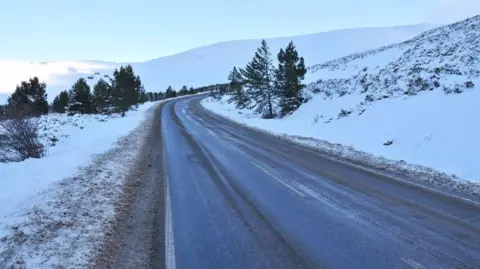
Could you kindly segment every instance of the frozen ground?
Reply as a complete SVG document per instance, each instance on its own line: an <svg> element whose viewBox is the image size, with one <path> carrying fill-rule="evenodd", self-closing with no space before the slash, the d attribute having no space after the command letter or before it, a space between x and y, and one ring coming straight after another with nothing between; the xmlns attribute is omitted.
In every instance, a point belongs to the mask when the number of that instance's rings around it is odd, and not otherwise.
<svg viewBox="0 0 480 269"><path fill-rule="evenodd" d="M135 163L135 159L148 127L149 119L153 114L153 106L157 103L147 103L140 106L138 110L127 113L125 117L92 115L69 117L65 115L49 115L42 118L42 140L49 144L47 155L40 159L31 159L16 163L0 164L0 268L51 268L79 268L90 262L94 251L108 234L105 229L113 222L115 206L119 199L128 169ZM53 136L60 140L51 146Z"/></svg>

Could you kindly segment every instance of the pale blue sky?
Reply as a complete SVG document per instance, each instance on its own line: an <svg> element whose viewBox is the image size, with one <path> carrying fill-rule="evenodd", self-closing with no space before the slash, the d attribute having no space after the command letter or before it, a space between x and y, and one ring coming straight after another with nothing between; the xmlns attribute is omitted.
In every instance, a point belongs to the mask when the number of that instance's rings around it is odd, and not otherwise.
<svg viewBox="0 0 480 269"><path fill-rule="evenodd" d="M223 41L242 39L296 35L348 28L418 24L426 21L431 12L442 0L242 0L174 0L170 1L158 0L26 0L6 0L0 2L0 58L6 59L38 61L43 60L87 59L113 61L141 61L180 52L191 48Z"/></svg>

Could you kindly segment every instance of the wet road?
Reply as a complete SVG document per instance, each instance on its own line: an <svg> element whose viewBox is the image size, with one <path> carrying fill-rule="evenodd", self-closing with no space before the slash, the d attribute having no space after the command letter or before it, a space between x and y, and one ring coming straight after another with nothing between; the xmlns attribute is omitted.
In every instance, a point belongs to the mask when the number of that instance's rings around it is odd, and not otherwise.
<svg viewBox="0 0 480 269"><path fill-rule="evenodd" d="M165 166L168 177L166 219L166 252L167 268L416 268L480 268L480 208L476 205L436 193L337 162L310 150L286 143L266 135L247 129L218 117L202 109L197 98L187 98L169 102L163 107L162 120Z"/></svg>

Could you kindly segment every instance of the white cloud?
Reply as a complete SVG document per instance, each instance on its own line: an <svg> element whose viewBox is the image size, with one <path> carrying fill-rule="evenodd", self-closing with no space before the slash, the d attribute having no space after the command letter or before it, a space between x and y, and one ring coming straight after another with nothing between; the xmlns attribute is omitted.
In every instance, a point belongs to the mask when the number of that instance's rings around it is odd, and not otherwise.
<svg viewBox="0 0 480 269"><path fill-rule="evenodd" d="M480 14L480 0L439 0L439 2L428 15L428 22L438 23L442 24L451 23L465 19Z"/></svg>

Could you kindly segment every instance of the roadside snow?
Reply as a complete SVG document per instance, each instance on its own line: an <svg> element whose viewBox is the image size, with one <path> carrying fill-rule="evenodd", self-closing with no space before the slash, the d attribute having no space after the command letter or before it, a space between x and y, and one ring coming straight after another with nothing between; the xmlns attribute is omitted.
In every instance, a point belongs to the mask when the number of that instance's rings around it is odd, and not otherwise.
<svg viewBox="0 0 480 269"><path fill-rule="evenodd" d="M158 103L147 103L139 107L137 111L131 111L124 117L114 116L86 115L69 117L65 115L49 115L41 118L43 140L52 143L50 139L55 135L59 140L55 146L49 146L47 156L40 159L31 159L16 163L0 163L0 268L54 268L78 268L87 264L92 256L95 247L101 242L105 232L105 228L113 220L115 204L122 192L123 181L136 156L145 135L148 121L143 121L153 116L153 106Z"/></svg>
<svg viewBox="0 0 480 269"><path fill-rule="evenodd" d="M247 110L239 111L224 98L218 102L211 99L203 101L204 108L249 126L279 135L284 135L298 143L307 144L330 154L375 167L382 166L400 170L411 178L447 185L455 189L464 188L480 196L480 170L478 166L480 147L478 140L480 134L478 102L480 98L480 60L479 53L480 15L459 22L430 30L404 42L350 55L309 67L305 82L307 86L302 93L309 100L292 114L282 119L265 120Z"/></svg>
<svg viewBox="0 0 480 269"><path fill-rule="evenodd" d="M218 103L210 98L203 100L202 105L207 109L238 122L279 135L287 135L303 141L312 138L346 146L350 148L392 160L401 161L429 167L434 169L469 181L480 182L480 169L478 169L478 152L480 152L480 144L476 142L480 134L480 127L475 123L479 116L477 100L480 100L480 92L476 90L471 90L458 95L447 95L441 91L426 92L413 97L385 99L374 103L362 115L352 114L347 117L337 118L341 109L348 109L364 98L362 94L355 94L333 99L324 99L319 96L312 99L301 107L293 114L282 119L264 120L248 111L239 111L224 98ZM389 146L383 144L391 139L393 144Z"/></svg>

